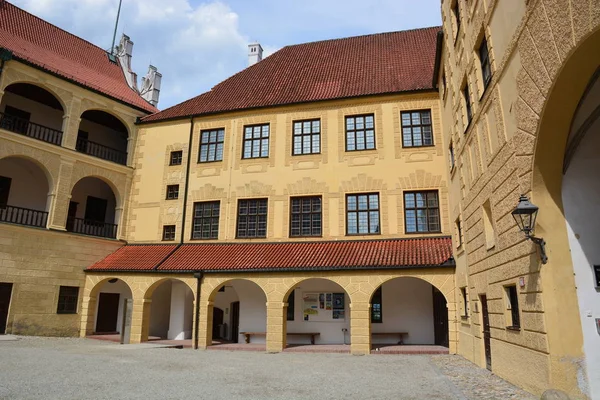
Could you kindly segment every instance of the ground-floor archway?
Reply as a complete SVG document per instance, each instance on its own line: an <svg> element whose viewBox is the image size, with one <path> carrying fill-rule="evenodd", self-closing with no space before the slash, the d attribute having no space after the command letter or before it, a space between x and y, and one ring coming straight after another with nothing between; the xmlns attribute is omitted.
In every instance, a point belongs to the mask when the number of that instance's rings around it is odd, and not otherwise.
<svg viewBox="0 0 600 400"><path fill-rule="evenodd" d="M103 279L93 286L82 310L82 333L88 336L93 335L113 335L113 340L128 344L130 340L130 332L133 294L130 286L123 280L116 277L112 277Z"/></svg>
<svg viewBox="0 0 600 400"><path fill-rule="evenodd" d="M151 300L150 307L148 334L148 340L166 339L171 340L183 340L192 339L193 319L193 312L194 296L192 291L185 283L175 279L168 279L163 281L159 281L148 290L151 294L147 294Z"/></svg>

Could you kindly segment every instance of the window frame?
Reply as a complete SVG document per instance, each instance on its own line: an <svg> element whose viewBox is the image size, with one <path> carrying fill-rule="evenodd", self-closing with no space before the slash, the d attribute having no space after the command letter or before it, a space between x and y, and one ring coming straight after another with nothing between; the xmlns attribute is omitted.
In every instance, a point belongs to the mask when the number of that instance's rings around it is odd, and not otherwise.
<svg viewBox="0 0 600 400"><path fill-rule="evenodd" d="M454 144L452 140L450 141L449 150L449 154L450 160L449 158L450 164L450 171L453 172L456 166L456 160L454 150Z"/></svg>
<svg viewBox="0 0 600 400"><path fill-rule="evenodd" d="M224 150L225 128L214 128L212 129L205 129L200 131L199 140L198 155L198 159L197 163L201 164L217 162L222 162L224 155ZM215 160L209 160L209 152L207 149L207 160L205 161L201 160L202 154L202 148L205 147L210 148L211 145L215 145ZM209 138L207 143L202 143L202 138L204 133L209 133ZM216 141L210 141L210 132L216 132ZM221 159L217 159L219 145L222 145ZM223 133L223 139L221 142L219 139L219 133L221 130Z"/></svg>
<svg viewBox="0 0 600 400"><path fill-rule="evenodd" d="M459 2L461 0L456 0L453 7L452 8L452 12L454 15L456 27L456 31L454 39L456 45L457 39L458 39L461 26L461 16Z"/></svg>
<svg viewBox="0 0 600 400"><path fill-rule="evenodd" d="M408 110L400 112L400 124L402 148L408 148L406 149L414 148L431 147L435 147L433 124L431 109L422 109L418 110ZM411 140L412 146L406 146L404 142L404 133L403 131L405 127L403 124L403 114L410 114L411 125L405 126L411 129ZM418 127L421 129L421 145L414 145L414 137L413 128ZM425 126L430 126L431 136L431 144L424 144L424 140L423 127L427 127ZM412 114L417 112L421 114L419 116L421 123L417 125L412 125ZM422 113L429 112L429 116L430 124L422 124Z"/></svg>
<svg viewBox="0 0 600 400"><path fill-rule="evenodd" d="M194 202L193 207L193 211L191 235L191 240L217 240L219 236L220 210L220 200L213 200L209 201ZM205 206L210 206L211 216L207 216L197 217L196 214L198 205L204 207L203 214L206 209ZM210 220L209 225L209 237L203 237L203 229L205 220ZM197 237L195 236L197 232L195 228L198 220L201 228ZM217 215L216 218L213 214L215 210L214 208L215 204L217 208ZM216 232L214 232L214 225L216 219Z"/></svg>
<svg viewBox="0 0 600 400"><path fill-rule="evenodd" d="M63 286L59 286L59 291L57 305L57 314L77 314L78 308L79 293L80 289L78 286ZM63 293L63 289L66 290L70 290L74 289L75 294L71 293ZM74 297L74 302L72 301ZM68 306L72 306L68 308Z"/></svg>
<svg viewBox="0 0 600 400"><path fill-rule="evenodd" d="M484 34L478 49L478 52L482 77L483 87L485 92L490 83L492 79L492 74L490 57L488 44L487 39L484 32ZM487 67L488 73L487 80L484 71L485 71L485 67ZM482 52L482 48L485 48L485 58L483 57Z"/></svg>
<svg viewBox="0 0 600 400"><path fill-rule="evenodd" d="M322 150L322 122L320 118L314 118L308 119L296 120L292 121L292 156L297 156L310 155L321 154ZM304 153L304 140L303 140L305 136L310 137L310 145L311 151L308 153ZM295 138L300 136L301 140L301 152L296 154L295 149ZM319 151L315 152L313 150L313 137L318 135L319 141ZM304 133L304 123L310 122L311 128L311 133ZM313 127L313 123L318 121L319 125L319 129L318 133L312 132ZM301 134L296 134L295 126L297 123L301 124Z"/></svg>
<svg viewBox="0 0 600 400"><path fill-rule="evenodd" d="M463 236L461 219L460 217L455 220L455 225L457 229L458 243L457 247L458 249L462 248L463 244Z"/></svg>
<svg viewBox="0 0 600 400"><path fill-rule="evenodd" d="M355 236L378 235L382 235L381 228L381 210L382 210L380 194L379 192L369 192L365 193L347 193L346 196L345 208L346 220L346 236ZM359 232L359 212L367 212L367 224L369 232L365 233ZM349 217L350 213L355 213L357 216L356 220L357 222L357 233L349 233ZM378 232L370 232L371 226L371 218L370 214L376 210L378 214ZM359 210L358 205L358 196L367 196L367 210ZM351 197L356 197L356 210L349 210L348 203L348 199ZM371 203L370 198L371 195L376 195L377 199L378 209L371 209L370 204Z"/></svg>
<svg viewBox="0 0 600 400"><path fill-rule="evenodd" d="M405 234L411 235L412 234L438 234L442 232L442 221L440 211L440 201L439 190L435 189L431 190L418 190L404 191L402 195L403 197L403 204L404 220ZM416 198L415 199L415 207L407 208L406 203L406 194L416 194L418 193L425 193L425 197L427 200L427 194L431 193L435 193L437 197L437 214L438 220L439 230L430 230L429 227L430 224L429 219L429 207L426 199L426 207L417 207ZM418 225L418 218L415 212L416 231L412 232L408 232L407 213L408 208L415 211L425 209L427 212L427 221L428 231L419 231ZM431 207L432 210L436 207Z"/></svg>
<svg viewBox="0 0 600 400"><path fill-rule="evenodd" d="M505 286L505 291L507 303L507 308L510 312L511 325L507 326L508 329L517 330L521 329L520 317L519 306L517 284Z"/></svg>
<svg viewBox="0 0 600 400"><path fill-rule="evenodd" d="M268 234L268 198L247 198L245 199L238 199L237 209L236 214L236 239L262 239L267 238ZM247 218L255 215L256 219L256 229L257 235L253 236L248 236L247 232L248 230L248 218L246 221L246 235L241 237L239 233L240 229L240 220L242 216ZM240 209L242 206L242 202L249 202L251 201L255 201L259 202L264 201L266 205L266 210L264 214L258 212L261 204L257 203L257 213L253 214L240 215ZM265 232L264 236L258 236L258 225L262 216L264 216L265 226Z"/></svg>
<svg viewBox="0 0 600 400"><path fill-rule="evenodd" d="M469 86L467 81L462 90L463 98L465 102L465 112L467 119L467 123L465 128L465 132L466 132L470 125L472 121L473 117L470 92Z"/></svg>
<svg viewBox="0 0 600 400"><path fill-rule="evenodd" d="M175 151L171 151L170 156L169 166L173 166L182 165L183 154L183 150L179 150Z"/></svg>
<svg viewBox="0 0 600 400"><path fill-rule="evenodd" d="M179 197L179 184L173 184L171 185L167 185L166 192L166 200L177 200ZM172 190L173 188L173 197L170 197L171 195L170 191Z"/></svg>
<svg viewBox="0 0 600 400"><path fill-rule="evenodd" d="M462 319L468 319L469 317L469 305L468 300L467 287L466 286L460 288L463 301L464 308L464 312L461 316Z"/></svg>
<svg viewBox="0 0 600 400"><path fill-rule="evenodd" d="M318 195L316 196L294 196L290 197L289 204L289 238L315 237L323 237L323 201L322 196ZM307 235L302 234L302 214L310 214L311 234ZM300 215L300 234L296 235L292 234L293 225L293 215ZM313 226L313 215L318 214L320 215L320 221L319 234L312 234ZM311 210L310 212L306 213L302 211L302 202L305 200L310 200L311 202L310 206ZM320 199L320 211L316 212L312 211L313 207L312 200ZM293 211L293 200L300 200L300 213L294 213Z"/></svg>
<svg viewBox="0 0 600 400"><path fill-rule="evenodd" d="M162 240L163 241L173 241L175 240L176 232L176 225L170 224L172 225L163 225ZM168 238L167 236L168 232L167 230L172 228L172 238L170 238L170 232Z"/></svg>
<svg viewBox="0 0 600 400"><path fill-rule="evenodd" d="M372 151L377 150L376 130L375 117L375 113L366 113L364 114L360 114L348 115L344 116L344 130L345 148L345 152L351 152ZM373 148L367 148L367 130L366 123L366 117L373 117ZM350 118L354 119L354 129L350 130L354 135L355 148L352 150L348 150L348 136L349 132L347 122ZM356 149L356 131L363 131L365 140L365 149ZM356 118L361 118L365 118L365 122L364 129L358 130L356 128Z"/></svg>
<svg viewBox="0 0 600 400"><path fill-rule="evenodd" d="M262 123L260 124L252 124L243 126L242 137L242 141L241 158L244 160L265 158L269 158L270 150L270 140L271 136L270 123ZM251 145L251 157L245 157L246 142L252 142L256 141L256 140L260 142L259 151L259 156L252 156L254 147ZM261 127L261 135L258 139L253 137L248 139L246 137L246 128L254 128L256 127ZM261 156L263 148L262 142L265 138L262 137L262 127L268 126L268 136L266 137L267 143L267 156ZM252 136L254 133L252 131Z"/></svg>
<svg viewBox="0 0 600 400"><path fill-rule="evenodd" d="M370 323L383 323L383 303L382 284L373 294L371 301L371 308ZM379 307L379 317L375 319L375 307L376 303Z"/></svg>

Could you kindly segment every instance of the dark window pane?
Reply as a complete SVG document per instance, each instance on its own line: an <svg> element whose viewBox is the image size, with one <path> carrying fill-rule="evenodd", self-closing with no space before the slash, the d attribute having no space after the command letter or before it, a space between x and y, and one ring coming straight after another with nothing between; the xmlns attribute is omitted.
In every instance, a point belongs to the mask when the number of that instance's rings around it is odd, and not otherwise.
<svg viewBox="0 0 600 400"><path fill-rule="evenodd" d="M424 111L402 112L401 114L403 147L412 147L433 146L433 138L431 120L431 113L429 109Z"/></svg>
<svg viewBox="0 0 600 400"><path fill-rule="evenodd" d="M246 159L251 158L267 158L269 155L269 124L262 124L264 125L248 126L244 128L243 150L242 158Z"/></svg>
<svg viewBox="0 0 600 400"><path fill-rule="evenodd" d="M346 151L365 150L376 149L375 139L374 120L374 115L367 115L365 116L352 116L346 117Z"/></svg>
<svg viewBox="0 0 600 400"><path fill-rule="evenodd" d="M59 290L59 294L57 308L57 313L62 314L73 314L77 313L78 296L79 292L79 287L64 286L60 286Z"/></svg>
<svg viewBox="0 0 600 400"><path fill-rule="evenodd" d="M292 198L291 200L290 237L307 236L321 236L321 197L312 197Z"/></svg>
<svg viewBox="0 0 600 400"><path fill-rule="evenodd" d="M346 200L347 226L347 234L380 234L379 194L362 194L360 195L347 195Z"/></svg>
<svg viewBox="0 0 600 400"><path fill-rule="evenodd" d="M249 200L239 200L238 205L237 232L237 237L240 238L266 237L268 203L267 199L251 199Z"/></svg>
<svg viewBox="0 0 600 400"><path fill-rule="evenodd" d="M425 192L408 192L404 194L405 229L407 233L426 232L441 232L439 212L439 201L437 191L427 191Z"/></svg>
<svg viewBox="0 0 600 400"><path fill-rule="evenodd" d="M205 130L201 132L201 142L198 162L200 163L207 162L222 161L223 157L224 128L211 130Z"/></svg>
<svg viewBox="0 0 600 400"><path fill-rule="evenodd" d="M194 204L194 214L192 239L213 239L218 238L219 217L220 201L212 201L210 202L200 202Z"/></svg>

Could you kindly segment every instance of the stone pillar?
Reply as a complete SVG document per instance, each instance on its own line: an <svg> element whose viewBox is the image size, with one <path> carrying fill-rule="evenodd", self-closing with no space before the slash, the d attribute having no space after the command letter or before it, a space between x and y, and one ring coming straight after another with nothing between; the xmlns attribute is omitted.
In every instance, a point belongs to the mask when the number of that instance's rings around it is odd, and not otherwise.
<svg viewBox="0 0 600 400"><path fill-rule="evenodd" d="M198 349L205 349L212 344L212 331L213 309L213 301L201 300L200 303L199 318L198 331Z"/></svg>
<svg viewBox="0 0 600 400"><path fill-rule="evenodd" d="M187 300L188 289L185 283L173 281L171 292L171 301L170 312L169 329L167 335L168 339L173 340L183 340L189 338L191 335L191 331L189 325L189 321L186 321L189 314L191 305Z"/></svg>
<svg viewBox="0 0 600 400"><path fill-rule="evenodd" d="M92 296L94 297L84 295L82 301L81 314L80 333L80 337L84 338L85 337L92 334L94 330L94 325L95 313L97 305L97 296Z"/></svg>
<svg viewBox="0 0 600 400"><path fill-rule="evenodd" d="M126 165L129 166L134 167L133 163L134 161L135 140L131 133L130 133L127 139L127 158Z"/></svg>
<svg viewBox="0 0 600 400"><path fill-rule="evenodd" d="M117 224L117 229L116 238L119 239L124 239L126 238L122 237L124 232L123 226L123 222L124 218L122 218L123 214L123 208L122 206L120 207L116 207L115 210L114 224Z"/></svg>
<svg viewBox="0 0 600 400"><path fill-rule="evenodd" d="M458 322L457 318L456 301L447 302L448 314L449 339L449 354L456 354L458 347L458 328L457 326Z"/></svg>
<svg viewBox="0 0 600 400"><path fill-rule="evenodd" d="M365 301L361 302L353 302L350 304L351 314L350 328L351 346L351 354L356 355L361 355L370 354L371 346L371 334L370 307L369 301Z"/></svg>
<svg viewBox="0 0 600 400"><path fill-rule="evenodd" d="M63 117L63 135L62 146L71 149L75 149L81 119L80 117L81 99L74 96Z"/></svg>
<svg viewBox="0 0 600 400"><path fill-rule="evenodd" d="M0 89L0 103L1 105L3 94L4 94L4 90ZM1 78L0 81L0 87L2 87L1 84Z"/></svg>
<svg viewBox="0 0 600 400"><path fill-rule="evenodd" d="M54 199L51 203L51 208L49 211L49 215L48 228L52 229L65 231L66 222L71 194L71 180L73 169L74 161L62 159L59 171L59 176L53 189L54 195Z"/></svg>
<svg viewBox="0 0 600 400"><path fill-rule="evenodd" d="M267 312L266 343L266 352L273 353L281 352L286 346L286 317L287 303L278 302L274 301L266 302Z"/></svg>
<svg viewBox="0 0 600 400"><path fill-rule="evenodd" d="M132 321L131 326L130 343L137 343L146 342L148 339L149 333L151 304L153 300L147 299L134 299L133 304Z"/></svg>

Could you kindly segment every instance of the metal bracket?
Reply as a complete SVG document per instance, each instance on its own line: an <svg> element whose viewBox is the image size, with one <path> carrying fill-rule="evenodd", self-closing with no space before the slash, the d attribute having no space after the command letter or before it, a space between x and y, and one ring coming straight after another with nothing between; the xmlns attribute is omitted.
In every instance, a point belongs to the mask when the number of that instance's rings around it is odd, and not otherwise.
<svg viewBox="0 0 600 400"><path fill-rule="evenodd" d="M540 250L540 253L542 264L546 264L548 260L548 258L546 254L545 247L546 243L544 239L533 236L528 236L529 239L536 244L537 244Z"/></svg>

